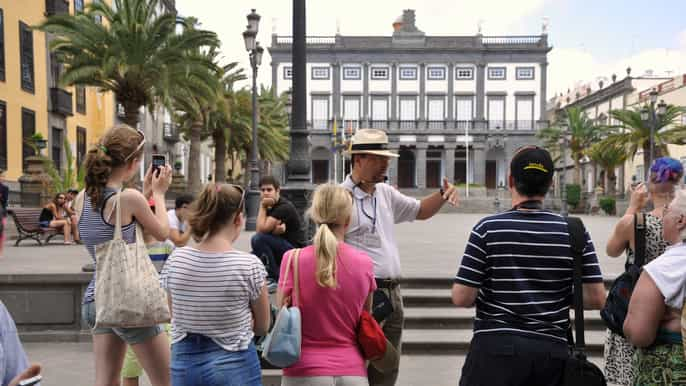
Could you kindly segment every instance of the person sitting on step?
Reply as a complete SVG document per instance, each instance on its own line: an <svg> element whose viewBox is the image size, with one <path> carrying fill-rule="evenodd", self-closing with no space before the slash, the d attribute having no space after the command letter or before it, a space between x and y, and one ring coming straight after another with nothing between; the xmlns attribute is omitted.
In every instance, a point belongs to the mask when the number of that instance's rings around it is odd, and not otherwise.
<svg viewBox="0 0 686 386"><path fill-rule="evenodd" d="M256 232L251 239L251 246L254 254L262 259L267 269L269 277L274 282L278 282L281 262L284 253L294 248L299 248L305 246L305 235L302 224L302 220L295 207L290 201L280 195L280 186L277 180L271 176L265 176L260 181L261 203L256 223Z"/></svg>

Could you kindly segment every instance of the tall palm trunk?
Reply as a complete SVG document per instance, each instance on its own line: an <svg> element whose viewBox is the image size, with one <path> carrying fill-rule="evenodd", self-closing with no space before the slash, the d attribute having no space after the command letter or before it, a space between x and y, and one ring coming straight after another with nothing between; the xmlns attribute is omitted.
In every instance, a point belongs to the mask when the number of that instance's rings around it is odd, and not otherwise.
<svg viewBox="0 0 686 386"><path fill-rule="evenodd" d="M189 190L192 194L197 196L200 192L202 188L201 184L200 167L201 139L201 134L203 126L202 122L197 121L192 124L190 131L190 150L188 172L188 186Z"/></svg>
<svg viewBox="0 0 686 386"><path fill-rule="evenodd" d="M124 112L123 122L135 129L137 129L138 124L139 120L139 111L140 105L134 102L128 101L123 102Z"/></svg>
<svg viewBox="0 0 686 386"><path fill-rule="evenodd" d="M577 154L574 157L574 167L575 171L574 176L574 184L579 185L581 184L581 175L580 158Z"/></svg>
<svg viewBox="0 0 686 386"><path fill-rule="evenodd" d="M226 176L227 178L225 163L226 165L226 159L227 147L225 133L223 129L215 129L213 133L213 137L215 148L215 179L217 183L222 183L226 182Z"/></svg>

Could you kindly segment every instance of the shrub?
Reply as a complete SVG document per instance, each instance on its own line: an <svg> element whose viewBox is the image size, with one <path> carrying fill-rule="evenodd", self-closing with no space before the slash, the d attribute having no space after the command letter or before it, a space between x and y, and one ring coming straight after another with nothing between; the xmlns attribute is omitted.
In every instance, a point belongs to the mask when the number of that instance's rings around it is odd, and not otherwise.
<svg viewBox="0 0 686 386"><path fill-rule="evenodd" d="M577 184L566 184L565 189L566 187L566 198L567 204L571 207L576 207L580 203L581 199L581 186Z"/></svg>
<svg viewBox="0 0 686 386"><path fill-rule="evenodd" d="M606 214L610 215L614 215L616 212L616 201L614 197L604 196L605 197L601 197L599 201L599 205Z"/></svg>

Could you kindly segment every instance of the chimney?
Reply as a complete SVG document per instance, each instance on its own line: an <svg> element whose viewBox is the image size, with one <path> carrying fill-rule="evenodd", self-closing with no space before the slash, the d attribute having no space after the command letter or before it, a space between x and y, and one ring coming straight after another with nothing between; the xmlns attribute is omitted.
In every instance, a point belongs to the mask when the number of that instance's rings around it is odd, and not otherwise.
<svg viewBox="0 0 686 386"><path fill-rule="evenodd" d="M612 82L615 83L616 81L617 76L616 74L612 74Z"/></svg>

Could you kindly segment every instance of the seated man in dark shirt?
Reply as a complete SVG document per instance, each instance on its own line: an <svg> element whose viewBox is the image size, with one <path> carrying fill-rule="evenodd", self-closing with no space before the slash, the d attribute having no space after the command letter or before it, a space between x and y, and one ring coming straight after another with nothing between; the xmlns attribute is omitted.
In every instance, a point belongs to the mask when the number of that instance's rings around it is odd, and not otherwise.
<svg viewBox="0 0 686 386"><path fill-rule="evenodd" d="M284 253L291 249L305 246L305 235L301 218L293 204L286 199L280 196L280 185L273 176L265 176L260 180L261 202L256 224L256 233L251 240L251 246L254 254L264 261L269 277L278 282L281 261Z"/></svg>

